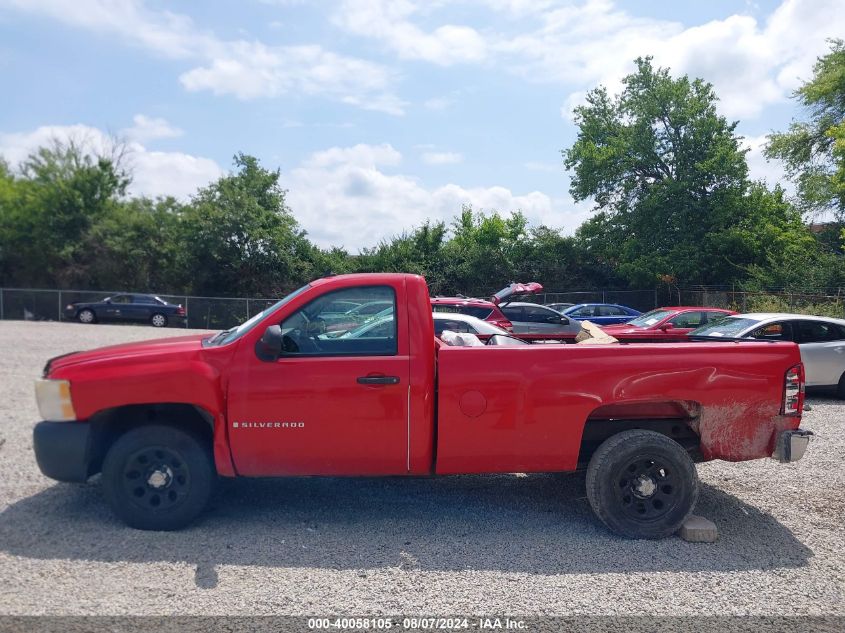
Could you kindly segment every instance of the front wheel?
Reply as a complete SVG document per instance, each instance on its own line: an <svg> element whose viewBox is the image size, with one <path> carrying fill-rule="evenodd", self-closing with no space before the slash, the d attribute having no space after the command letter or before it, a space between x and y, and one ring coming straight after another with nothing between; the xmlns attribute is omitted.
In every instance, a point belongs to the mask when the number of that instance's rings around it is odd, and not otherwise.
<svg viewBox="0 0 845 633"><path fill-rule="evenodd" d="M95 322L96 318L95 314L92 310L88 309L83 309L78 313L77 318L80 323L87 324L91 324Z"/></svg>
<svg viewBox="0 0 845 633"><path fill-rule="evenodd" d="M609 529L625 537L636 539L656 539L668 536L677 531L692 512L698 499L698 480L694 463L685 449L673 440L656 432L637 429L623 432L611 437L601 444L592 457L588 465L586 481L588 499L595 514Z"/></svg>
<svg viewBox="0 0 845 633"><path fill-rule="evenodd" d="M837 398L845 400L845 371L840 378L837 388Z"/></svg>
<svg viewBox="0 0 845 633"><path fill-rule="evenodd" d="M137 428L126 433L117 440L108 451L102 466L102 483L105 497L115 514L131 527L146 530L175 530L186 526L202 512L210 497L216 476L209 442L203 442L195 435L170 426L151 425Z"/></svg>
<svg viewBox="0 0 845 633"><path fill-rule="evenodd" d="M164 314L158 313L152 315L150 320L151 324L155 327L166 327L168 323L167 317Z"/></svg>

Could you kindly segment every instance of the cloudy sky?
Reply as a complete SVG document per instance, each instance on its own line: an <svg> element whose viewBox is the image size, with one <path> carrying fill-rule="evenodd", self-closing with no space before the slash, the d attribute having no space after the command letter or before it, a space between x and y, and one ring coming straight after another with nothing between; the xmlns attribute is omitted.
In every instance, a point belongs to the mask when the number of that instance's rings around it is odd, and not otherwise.
<svg viewBox="0 0 845 633"><path fill-rule="evenodd" d="M843 0L818 0L677 2L672 0L213 0L0 0L0 74L5 93L0 103L0 153L12 164L52 137L83 139L95 147L114 134L130 142L134 193L183 197L231 168L231 158L238 150L258 156L267 167L279 168L295 215L317 243L359 249L429 219L451 219L465 202L486 210L523 210L532 221L573 231L589 214L590 205L573 203L559 152L575 139L570 110L599 82L615 90L637 56L652 55L659 65L706 79L715 85L723 114L741 122L753 175L774 183L783 177L777 165L764 162L758 150L766 134L801 114L788 96L810 73L814 59L828 49L824 38L845 35Z"/></svg>

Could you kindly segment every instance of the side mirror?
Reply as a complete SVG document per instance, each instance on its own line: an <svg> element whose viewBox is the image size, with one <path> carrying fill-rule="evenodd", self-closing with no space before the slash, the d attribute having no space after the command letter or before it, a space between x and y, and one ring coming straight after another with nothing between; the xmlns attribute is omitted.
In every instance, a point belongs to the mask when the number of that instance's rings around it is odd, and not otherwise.
<svg viewBox="0 0 845 633"><path fill-rule="evenodd" d="M104 301L104 303L109 304L113 303L112 302L110 298L106 298Z"/></svg>
<svg viewBox="0 0 845 633"><path fill-rule="evenodd" d="M281 356L283 349L282 339L283 337L280 325L272 325L267 328L262 336L256 343L255 348L255 352L258 358L263 361L270 362L276 361Z"/></svg>
<svg viewBox="0 0 845 633"><path fill-rule="evenodd" d="M672 329L674 329L674 325L671 323L667 323L663 325L659 328L663 331L666 331Z"/></svg>

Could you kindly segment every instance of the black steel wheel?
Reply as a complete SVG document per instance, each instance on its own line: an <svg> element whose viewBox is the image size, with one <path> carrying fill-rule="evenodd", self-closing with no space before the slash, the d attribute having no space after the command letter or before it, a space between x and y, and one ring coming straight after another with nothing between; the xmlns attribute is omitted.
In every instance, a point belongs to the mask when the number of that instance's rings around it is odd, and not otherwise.
<svg viewBox="0 0 845 633"><path fill-rule="evenodd" d="M103 464L103 488L107 500L116 514L131 527L149 530L171 530L183 527L192 521L204 508L210 496L215 475L212 457L209 444L193 434L174 427L159 425L151 425L137 428L121 436L109 450Z"/></svg>
<svg viewBox="0 0 845 633"><path fill-rule="evenodd" d="M694 464L685 449L672 439L653 431L631 430L612 436L599 447L591 458L587 472L587 495L595 514L611 530L628 538L652 539L665 537L677 531L693 510L698 497L698 480Z"/></svg>

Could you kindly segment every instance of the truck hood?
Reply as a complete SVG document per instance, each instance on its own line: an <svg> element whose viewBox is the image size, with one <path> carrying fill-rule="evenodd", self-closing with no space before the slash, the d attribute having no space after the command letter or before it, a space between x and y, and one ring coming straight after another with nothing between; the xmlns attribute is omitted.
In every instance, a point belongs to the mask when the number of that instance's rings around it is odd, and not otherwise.
<svg viewBox="0 0 845 633"><path fill-rule="evenodd" d="M504 300L514 295L535 294L543 290L543 286L536 282L531 282L527 283L513 283L494 294L490 299L492 303L498 305Z"/></svg>
<svg viewBox="0 0 845 633"><path fill-rule="evenodd" d="M209 336L208 333L207 333L121 344L72 353L52 358L46 364L44 370L44 376L58 370L85 363L125 359L132 359L145 356L156 356L196 352L202 349L201 341Z"/></svg>

